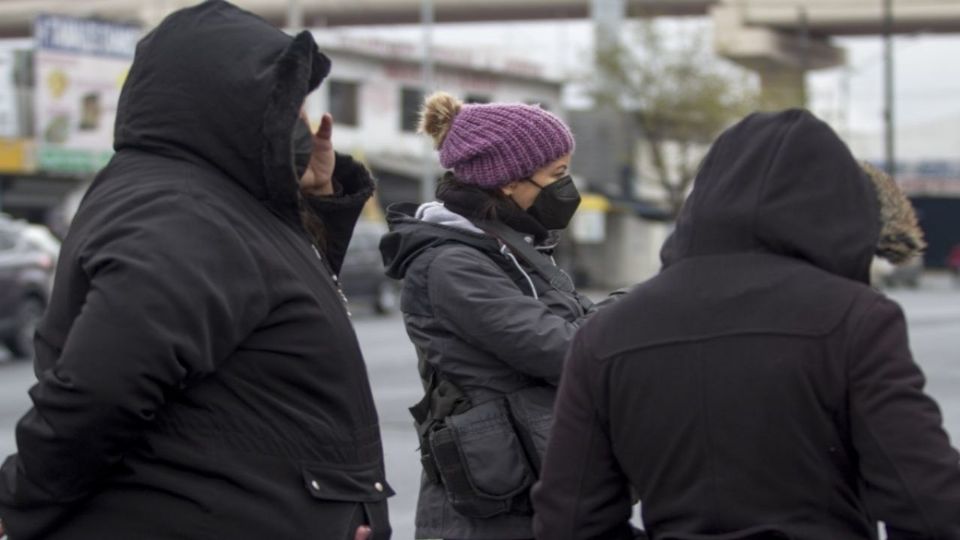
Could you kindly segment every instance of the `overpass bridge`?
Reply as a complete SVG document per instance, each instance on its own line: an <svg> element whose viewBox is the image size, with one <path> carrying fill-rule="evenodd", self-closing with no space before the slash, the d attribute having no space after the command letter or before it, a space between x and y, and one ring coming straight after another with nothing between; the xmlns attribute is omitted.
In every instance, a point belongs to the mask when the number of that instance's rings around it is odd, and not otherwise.
<svg viewBox="0 0 960 540"><path fill-rule="evenodd" d="M672 16L706 16L717 10L734 10L742 24L749 27L796 33L804 21L810 34L817 37L840 35L870 35L880 33L882 0L624 0L627 17ZM285 21L292 3L297 4L309 26L330 26L380 24L407 24L420 22L420 0L247 0L233 0L235 4L255 12L279 24ZM0 36L28 36L32 19L37 13L45 12L142 22L149 26L154 24L168 12L197 3L198 0L0 0ZM590 0L433 0L436 22L462 22L584 18L590 15ZM955 0L893 0L894 33L936 32L960 32L960 3Z"/></svg>
<svg viewBox="0 0 960 540"><path fill-rule="evenodd" d="M882 0L432 0L435 23L586 18L599 6L618 6L626 17L681 16L710 16L715 26L715 49L718 54L756 71L760 76L764 92L776 105L795 105L804 103L803 81L806 71L842 65L845 60L844 51L832 43L831 37L877 35L883 32ZM407 24L420 22L422 0L232 0L238 5L257 13L278 25L284 25L292 15L307 27L377 24ZM30 36L33 17L44 12L138 22L150 28L171 11L192 4L198 0L0 0L0 37ZM897 34L960 32L960 0L892 0L893 21L891 31Z"/></svg>

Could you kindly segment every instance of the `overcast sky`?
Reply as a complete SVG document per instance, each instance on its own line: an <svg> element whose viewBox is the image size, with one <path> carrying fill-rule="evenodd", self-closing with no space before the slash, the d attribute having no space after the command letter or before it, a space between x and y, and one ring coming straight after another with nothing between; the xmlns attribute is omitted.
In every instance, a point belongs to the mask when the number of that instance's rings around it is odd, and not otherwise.
<svg viewBox="0 0 960 540"><path fill-rule="evenodd" d="M896 38L896 117L900 125L898 132L898 154L902 159L940 158L960 161L960 35L920 35ZM837 39L835 43L848 49L849 69L840 68L816 72L808 76L809 106L849 139L857 151L869 158L879 158L882 150L883 70L882 42L879 37ZM591 23L581 20L559 21L436 25L433 37L437 45L497 49L503 54L527 58L542 64L553 74L573 79L585 73L593 40ZM381 38L420 41L422 33L420 27L366 27L345 29L347 33ZM682 32L701 30L709 31L709 23L703 19L672 19L664 23Z"/></svg>

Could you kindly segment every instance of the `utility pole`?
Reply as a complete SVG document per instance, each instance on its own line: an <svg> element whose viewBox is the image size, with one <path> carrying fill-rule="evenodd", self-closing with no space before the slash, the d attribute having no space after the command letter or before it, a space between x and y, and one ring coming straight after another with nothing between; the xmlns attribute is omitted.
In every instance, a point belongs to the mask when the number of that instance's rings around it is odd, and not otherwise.
<svg viewBox="0 0 960 540"><path fill-rule="evenodd" d="M301 0L288 0L287 21L287 28L293 33L299 32L303 28L304 24L303 9L302 10Z"/></svg>
<svg viewBox="0 0 960 540"><path fill-rule="evenodd" d="M800 99L804 106L808 106L808 99L806 83L806 74L811 64L810 60L811 44L808 13L806 7L802 5L798 7L799 27L799 34L801 49L800 56L801 67L798 79Z"/></svg>
<svg viewBox="0 0 960 540"><path fill-rule="evenodd" d="M421 0L422 53L421 66L422 90L424 98L433 92L434 85L433 35L434 13L433 0ZM433 152L433 147L429 137L424 136L423 141L422 159L423 167L420 194L420 201L425 202L432 201L435 197L436 182Z"/></svg>
<svg viewBox="0 0 960 540"><path fill-rule="evenodd" d="M594 24L594 35L597 49L602 52L619 46L620 42L619 36L626 11L626 0L591 0L590 14Z"/></svg>
<svg viewBox="0 0 960 540"><path fill-rule="evenodd" d="M634 172L637 141L635 124L613 104L597 103L592 115L594 127L604 134L601 141L594 141L593 144L605 146L609 156L601 160L609 163L611 167L598 167L590 174L603 180L612 191L629 200L635 200L637 189L634 184L636 180ZM591 0L590 11L594 36L594 72L598 75L594 83L593 91L619 100L620 88L614 77L601 68L603 57L616 53L621 44L621 32L626 13L626 0Z"/></svg>
<svg viewBox="0 0 960 540"><path fill-rule="evenodd" d="M593 28L595 43L595 54L597 58L603 55L612 54L620 45L620 37L622 25L626 11L625 0L591 0L590 13L594 28ZM596 84L604 86L603 90L608 91L613 90L612 83L607 76L603 76Z"/></svg>
<svg viewBox="0 0 960 540"><path fill-rule="evenodd" d="M843 69L843 73L841 78L840 101L840 106L841 110L839 116L841 123L841 132L844 139L849 141L852 135L850 128L851 87L851 81L853 73L853 68L847 60Z"/></svg>
<svg viewBox="0 0 960 540"><path fill-rule="evenodd" d="M895 153L894 80L893 37L893 0L883 0L883 31L885 60L884 65L884 105L885 147L885 157L887 173L893 177L895 173L896 158Z"/></svg>

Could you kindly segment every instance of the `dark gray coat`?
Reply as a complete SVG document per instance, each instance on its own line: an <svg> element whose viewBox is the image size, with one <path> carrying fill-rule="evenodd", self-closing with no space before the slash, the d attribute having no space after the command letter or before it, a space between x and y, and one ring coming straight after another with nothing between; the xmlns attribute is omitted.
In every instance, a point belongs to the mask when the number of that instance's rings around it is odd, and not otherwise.
<svg viewBox="0 0 960 540"><path fill-rule="evenodd" d="M566 352L580 323L595 309L584 296L562 294L529 268L500 253L498 241L474 228L467 219L436 205L424 220L414 218L414 205L392 206L388 220L392 229L380 245L391 277L403 280L401 307L408 334L428 363L467 393L474 405L529 386L547 387L552 397L558 384ZM422 480L416 522L418 538L532 538L531 515L505 514L487 519L470 519L457 513L447 502L442 486Z"/></svg>
<svg viewBox="0 0 960 540"><path fill-rule="evenodd" d="M641 497L645 527L651 538L678 540L707 539L877 540L877 521L884 521L889 540L960 540L960 465L943 427L937 404L923 391L924 376L910 354L904 316L897 305L867 285L869 265L882 227L876 196L850 152L828 126L803 110L752 115L720 137L708 154L663 254L665 269L583 327L572 346L555 411L556 419L539 486L534 491L537 538L630 540L631 490Z"/></svg>

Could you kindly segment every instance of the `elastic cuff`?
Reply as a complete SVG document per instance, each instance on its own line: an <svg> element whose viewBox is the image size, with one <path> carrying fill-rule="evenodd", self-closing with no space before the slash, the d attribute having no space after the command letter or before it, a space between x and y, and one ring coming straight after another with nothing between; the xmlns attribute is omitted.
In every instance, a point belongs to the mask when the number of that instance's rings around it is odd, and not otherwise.
<svg viewBox="0 0 960 540"><path fill-rule="evenodd" d="M314 210L322 213L325 210L363 206L372 195L375 189L375 184L371 174L364 165L356 161L349 155L337 153L333 177L334 195L317 196L304 193L304 198Z"/></svg>

